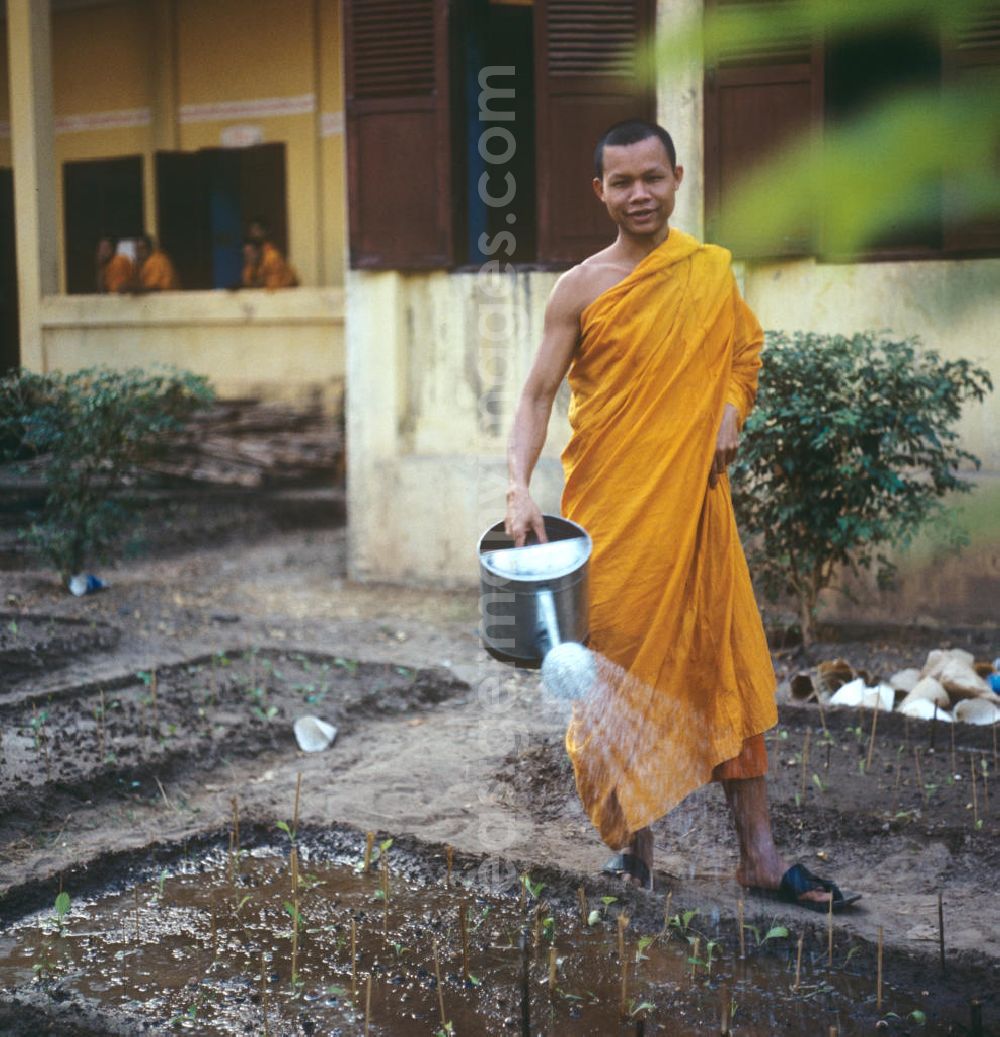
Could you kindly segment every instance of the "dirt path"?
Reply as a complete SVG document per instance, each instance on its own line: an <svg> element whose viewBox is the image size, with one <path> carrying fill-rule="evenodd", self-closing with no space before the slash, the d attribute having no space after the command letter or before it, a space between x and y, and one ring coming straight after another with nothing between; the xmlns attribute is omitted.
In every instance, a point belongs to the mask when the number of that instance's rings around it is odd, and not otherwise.
<svg viewBox="0 0 1000 1037"><path fill-rule="evenodd" d="M272 733L239 751L241 733L254 727L249 711L226 729L234 751L219 742L210 759L181 730L177 761L153 767L139 792L96 783L75 799L64 789L31 812L8 797L0 825L7 844L0 850L0 892L51 879L103 853L189 837L225 824L235 794L245 814L267 824L290 816L296 773L303 773L302 821L317 824L336 822L447 844L490 861L496 878L510 878L518 867L557 867L596 884L607 854L578 805L562 743L565 716L542 697L535 675L515 672L488 659L478 646L474 594L351 585L344 577L344 531L314 530L272 535L256 543L195 551L177 558L142 562L108 573L112 589L92 598L70 599L42 573L4 573L5 615L55 624L66 617L121 636L55 652L53 666L9 677L0 689L0 706L26 726L29 707L74 686L134 680L134 674L224 652L234 660L253 647L275 658L299 652L411 669L442 668L461 681L438 701L415 700L388 714L372 700L341 721L342 731L333 749L309 757L297 751L288 731L293 712L310 704L277 698ZM981 828L973 825L969 767L986 765L992 782L996 771L989 731L959 726L953 769L950 742L940 730L931 753L928 727L881 721L871 771L858 770L868 748L868 718L829 713L827 740L816 710L787 705L769 742L777 838L791 855L864 895L863 908L838 922L838 940L874 940L880 926L892 948L928 956L936 953L938 891L944 894L949 955L973 955L1000 972L1000 908L991 893L1000 860L1000 781L976 792ZM741 893L733 878L735 845L719 789L710 787L695 794L657 827L659 902L669 888L675 904L734 916ZM803 924L801 910L748 898L747 915ZM902 659L919 665L930 644L883 649L888 666ZM807 728L813 745L803 794L801 756ZM839 645L830 654L872 655L872 645ZM919 787L912 757L920 749L924 791Z"/></svg>

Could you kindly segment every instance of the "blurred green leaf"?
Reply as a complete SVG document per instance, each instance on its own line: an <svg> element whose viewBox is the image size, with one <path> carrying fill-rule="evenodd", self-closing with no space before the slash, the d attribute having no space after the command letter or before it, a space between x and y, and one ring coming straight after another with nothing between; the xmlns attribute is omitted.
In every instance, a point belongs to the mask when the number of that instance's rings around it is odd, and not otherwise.
<svg viewBox="0 0 1000 1037"><path fill-rule="evenodd" d="M988 68L984 59L980 68L963 67L960 76L946 76L930 90L899 82L896 89L846 121L828 121L790 139L782 150L765 158L727 186L714 237L742 256L787 254L790 242L831 257L846 258L872 248L891 229L897 234L943 218L951 225L1000 217L1000 118L1000 70ZM712 71L737 54L772 53L776 42L820 41L827 49L841 41L900 29L922 35L936 47L951 48L960 35L996 14L992 0L965 0L951 5L929 0L777 0L773 2L716 4L661 33L649 66L658 79L690 75L692 66ZM800 240L807 227L813 240Z"/></svg>

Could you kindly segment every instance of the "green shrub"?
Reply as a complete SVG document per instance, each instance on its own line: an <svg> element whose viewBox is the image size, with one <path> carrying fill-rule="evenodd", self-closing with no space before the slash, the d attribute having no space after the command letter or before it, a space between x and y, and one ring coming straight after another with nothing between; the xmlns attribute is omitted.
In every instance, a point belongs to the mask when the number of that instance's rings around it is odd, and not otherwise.
<svg viewBox="0 0 1000 1037"><path fill-rule="evenodd" d="M25 535L65 578L82 570L85 564L106 556L128 520L138 466L158 453L167 434L181 427L183 420L213 397L205 378L185 372L152 373L136 369L120 372L96 368L68 374L39 375L24 371L0 379L0 462L28 463L40 469L46 486L46 503Z"/></svg>
<svg viewBox="0 0 1000 1037"><path fill-rule="evenodd" d="M746 423L739 458L732 472L733 496L752 571L771 601L786 593L797 601L804 643L812 641L818 594L831 584L838 567L873 570L881 587L890 583L896 571L887 550L905 548L922 525L945 514L941 500L951 492L966 492L972 487L958 475L961 464L979 466L979 459L960 447L955 427L968 400L981 401L992 387L988 372L964 360L944 360L935 352L921 349L916 339L896 341L875 333L844 336L770 332L765 343L757 406Z"/></svg>

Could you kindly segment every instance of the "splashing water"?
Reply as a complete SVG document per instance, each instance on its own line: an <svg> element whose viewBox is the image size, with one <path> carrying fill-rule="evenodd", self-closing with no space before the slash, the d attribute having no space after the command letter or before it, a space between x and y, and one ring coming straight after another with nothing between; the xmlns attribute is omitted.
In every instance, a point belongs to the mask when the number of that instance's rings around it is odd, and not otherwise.
<svg viewBox="0 0 1000 1037"><path fill-rule="evenodd" d="M549 646L544 656L542 666L542 676L545 687L553 696L566 701L574 701L585 696L593 688L597 675L594 654L579 642L562 640L552 591L544 590L538 594L537 605Z"/></svg>
<svg viewBox="0 0 1000 1037"><path fill-rule="evenodd" d="M711 740L705 736L711 717L678 688L654 687L600 653L575 642L560 642L544 656L541 674L548 706L571 721L567 741L581 748L581 754L574 759L581 798L595 825L603 796L614 789L623 805L627 802L648 823L667 814L701 786L711 781L716 758L711 757ZM727 821L720 829L716 852L701 861L676 852L670 864L681 873L728 870L732 862ZM714 795L695 795L669 823L681 844L688 829L705 826L709 801Z"/></svg>
<svg viewBox="0 0 1000 1037"><path fill-rule="evenodd" d="M542 666L542 678L546 688L552 695L565 700L575 700L586 696L591 690L597 678L597 669L593 653L578 642L562 642L549 651L544 658Z"/></svg>

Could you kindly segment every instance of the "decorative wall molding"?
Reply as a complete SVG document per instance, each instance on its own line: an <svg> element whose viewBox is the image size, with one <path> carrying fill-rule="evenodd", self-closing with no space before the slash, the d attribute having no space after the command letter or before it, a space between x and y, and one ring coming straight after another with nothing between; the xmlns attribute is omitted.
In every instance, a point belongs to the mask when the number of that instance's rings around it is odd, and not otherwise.
<svg viewBox="0 0 1000 1037"><path fill-rule="evenodd" d="M315 95L307 94L296 97L268 98L244 101L220 102L180 106L179 121L186 124L237 119L251 119L315 113ZM55 117L55 134L63 134L148 126L152 125L152 113L149 106L60 116ZM342 135L344 131L344 113L339 111L320 113L320 135L324 138ZM0 139L9 139L11 135L10 122L0 120Z"/></svg>
<svg viewBox="0 0 1000 1037"><path fill-rule="evenodd" d="M315 95L311 93L298 96L265 98L248 100L215 102L181 105L179 112L179 121L183 124L233 120L249 120L261 118L312 114L316 109Z"/></svg>
<svg viewBox="0 0 1000 1037"><path fill-rule="evenodd" d="M135 108L56 116L54 122L55 134L61 134L149 126L152 120L150 107Z"/></svg>

